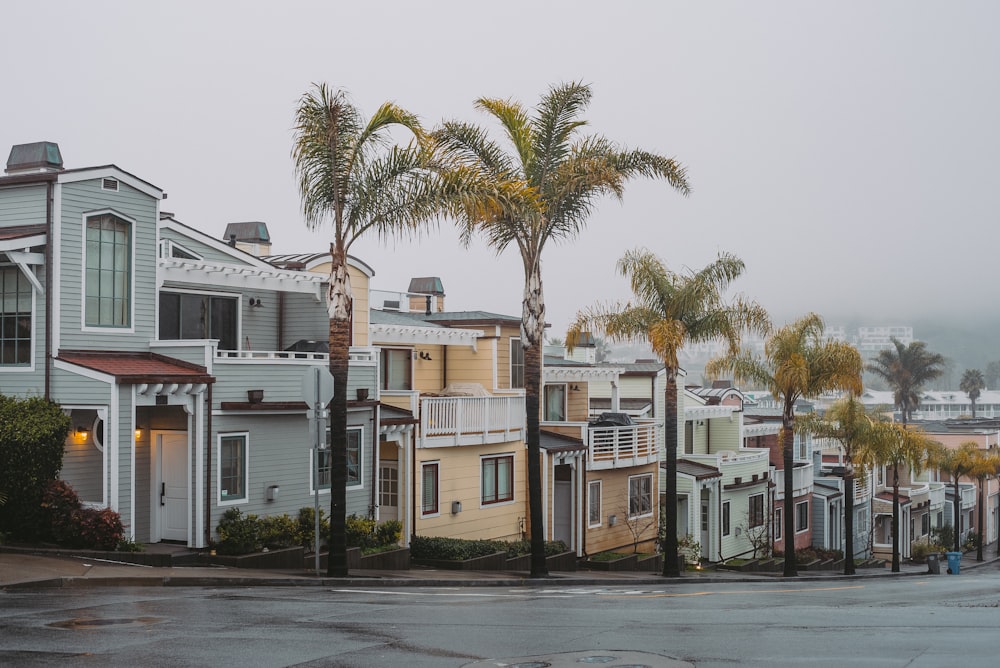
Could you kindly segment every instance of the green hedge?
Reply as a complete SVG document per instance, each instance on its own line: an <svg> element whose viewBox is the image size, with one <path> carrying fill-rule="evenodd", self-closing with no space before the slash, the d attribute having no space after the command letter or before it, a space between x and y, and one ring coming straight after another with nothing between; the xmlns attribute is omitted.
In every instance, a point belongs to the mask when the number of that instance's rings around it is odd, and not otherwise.
<svg viewBox="0 0 1000 668"><path fill-rule="evenodd" d="M303 507L295 518L285 515L259 517L253 514L244 514L237 508L230 508L224 514L217 527L218 540L214 545L219 554L238 555L261 551L263 548L276 549L300 545L308 550L313 550L315 542L315 513L313 508ZM346 537L348 547L358 547L365 553L384 550L398 544L401 533L401 522L394 520L379 523L374 520L351 515L346 520ZM320 514L321 546L329 543L329 523L322 508Z"/></svg>
<svg viewBox="0 0 1000 668"><path fill-rule="evenodd" d="M0 490L8 499L0 507L0 533L8 533L12 539L30 541L45 540L47 529L47 522L41 506L43 493L47 484L56 478L61 468L66 439L70 432L71 420L57 404L37 397L24 399L0 395Z"/></svg>
<svg viewBox="0 0 1000 668"><path fill-rule="evenodd" d="M510 558L531 554L530 541L471 540L455 538L415 536L411 539L410 548L411 558L421 560L466 560L503 552ZM564 553L569 549L562 541L545 542L546 556Z"/></svg>

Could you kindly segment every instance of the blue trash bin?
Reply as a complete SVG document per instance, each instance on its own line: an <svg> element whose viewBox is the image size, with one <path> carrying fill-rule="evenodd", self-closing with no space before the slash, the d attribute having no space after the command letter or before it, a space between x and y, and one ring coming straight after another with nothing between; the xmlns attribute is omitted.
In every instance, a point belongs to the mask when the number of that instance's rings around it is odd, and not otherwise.
<svg viewBox="0 0 1000 668"><path fill-rule="evenodd" d="M948 568L948 574L960 574L960 565L962 556L962 552L947 552Z"/></svg>

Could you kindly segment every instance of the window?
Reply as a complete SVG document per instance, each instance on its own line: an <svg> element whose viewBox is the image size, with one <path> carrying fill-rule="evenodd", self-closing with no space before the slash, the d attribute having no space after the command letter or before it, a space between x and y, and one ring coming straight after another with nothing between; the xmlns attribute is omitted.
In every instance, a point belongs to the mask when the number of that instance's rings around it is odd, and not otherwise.
<svg viewBox="0 0 1000 668"><path fill-rule="evenodd" d="M510 388L524 388L524 351L520 337L512 337L510 340Z"/></svg>
<svg viewBox="0 0 1000 668"><path fill-rule="evenodd" d="M481 458L481 493L483 505L500 503L513 501L513 455L505 455L501 456L491 456Z"/></svg>
<svg viewBox="0 0 1000 668"><path fill-rule="evenodd" d="M748 521L749 529L764 525L764 494L756 494L748 498Z"/></svg>
<svg viewBox="0 0 1000 668"><path fill-rule="evenodd" d="M777 540L781 540L782 536L783 525L782 520L782 510L780 507L776 509L774 515L774 538L777 542Z"/></svg>
<svg viewBox="0 0 1000 668"><path fill-rule="evenodd" d="M385 390L412 390L412 351L408 349L382 349L380 356L380 376L381 388Z"/></svg>
<svg viewBox="0 0 1000 668"><path fill-rule="evenodd" d="M652 474L645 474L647 475L629 476L629 518L633 518L645 516L652 514Z"/></svg>
<svg viewBox="0 0 1000 668"><path fill-rule="evenodd" d="M689 421L685 421L684 426L684 454L693 454L694 451L693 446L693 423Z"/></svg>
<svg viewBox="0 0 1000 668"><path fill-rule="evenodd" d="M438 514L439 510L439 463L434 462L421 464L421 515L431 515Z"/></svg>
<svg viewBox="0 0 1000 668"><path fill-rule="evenodd" d="M808 501L796 503L796 525L795 523L796 532L801 532L807 530L809 527L809 505Z"/></svg>
<svg viewBox="0 0 1000 668"><path fill-rule="evenodd" d="M566 421L566 384L553 384L545 386L544 397L544 419L547 421Z"/></svg>
<svg viewBox="0 0 1000 668"><path fill-rule="evenodd" d="M248 434L219 435L219 502L247 501L248 482L247 478Z"/></svg>
<svg viewBox="0 0 1000 668"><path fill-rule="evenodd" d="M602 481L588 481L588 527L599 527L602 523L601 499L602 491Z"/></svg>
<svg viewBox="0 0 1000 668"><path fill-rule="evenodd" d="M722 504L722 536L729 536L731 531L730 506L730 501L724 501Z"/></svg>
<svg viewBox="0 0 1000 668"><path fill-rule="evenodd" d="M331 453L328 447L318 451L318 460L312 459L313 464L311 477L312 479L312 487L311 491L320 490L329 490L331 487ZM314 449L312 452L317 453Z"/></svg>
<svg viewBox="0 0 1000 668"><path fill-rule="evenodd" d="M387 460L380 463L379 484L379 506L383 508L398 507L399 482L398 462Z"/></svg>
<svg viewBox="0 0 1000 668"><path fill-rule="evenodd" d="M132 268L131 245L131 224L114 215L109 213L87 217L86 222L85 301L85 325L96 327L127 327L131 325L131 280Z"/></svg>
<svg viewBox="0 0 1000 668"><path fill-rule="evenodd" d="M359 486L363 484L362 473L362 429L348 429L347 434L347 486Z"/></svg>
<svg viewBox="0 0 1000 668"><path fill-rule="evenodd" d="M237 328L238 299L234 297L226 297L197 294L162 292L159 298L160 313L159 340L202 339L217 339L221 350L237 350L238 335Z"/></svg>
<svg viewBox="0 0 1000 668"><path fill-rule="evenodd" d="M0 366L26 366L31 364L32 308L32 290L29 282L17 267L2 267L0 271Z"/></svg>
<svg viewBox="0 0 1000 668"><path fill-rule="evenodd" d="M929 513L924 513L921 517L921 536L928 535L930 532L930 525L931 517Z"/></svg>

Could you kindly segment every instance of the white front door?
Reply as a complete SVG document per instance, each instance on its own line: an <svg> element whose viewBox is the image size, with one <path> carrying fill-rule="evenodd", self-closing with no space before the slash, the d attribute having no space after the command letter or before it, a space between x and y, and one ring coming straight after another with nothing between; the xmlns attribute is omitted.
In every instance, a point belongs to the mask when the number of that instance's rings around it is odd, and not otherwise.
<svg viewBox="0 0 1000 668"><path fill-rule="evenodd" d="M156 469L153 479L156 483L154 491L154 529L153 538L154 542L162 540L188 541L189 517L188 482L188 437L186 433L165 433L156 435L156 451L153 464Z"/></svg>

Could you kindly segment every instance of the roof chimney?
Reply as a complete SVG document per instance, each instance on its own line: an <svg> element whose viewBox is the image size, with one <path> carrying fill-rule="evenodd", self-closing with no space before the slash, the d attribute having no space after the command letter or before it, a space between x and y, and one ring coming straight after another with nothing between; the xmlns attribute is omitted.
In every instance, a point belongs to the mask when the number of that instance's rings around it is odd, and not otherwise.
<svg viewBox="0 0 1000 668"><path fill-rule="evenodd" d="M417 312L424 308L428 314L433 310L441 313L444 309L444 293L442 281L439 277L420 277L411 279L408 290L409 295L409 311ZM433 298L434 308L430 307L431 297ZM423 296L430 296L425 300Z"/></svg>
<svg viewBox="0 0 1000 668"><path fill-rule="evenodd" d="M61 171L63 167L63 162L58 145L53 142L36 142L27 144L16 145L12 147L6 165L5 173L9 175Z"/></svg>

